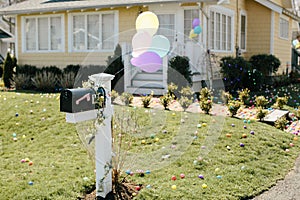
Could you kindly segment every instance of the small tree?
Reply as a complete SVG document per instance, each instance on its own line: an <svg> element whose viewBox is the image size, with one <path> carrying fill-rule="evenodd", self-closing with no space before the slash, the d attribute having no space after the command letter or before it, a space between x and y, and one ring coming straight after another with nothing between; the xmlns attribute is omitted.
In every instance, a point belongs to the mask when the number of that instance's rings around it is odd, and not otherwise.
<svg viewBox="0 0 300 200"><path fill-rule="evenodd" d="M112 89L114 89L119 80L124 76L124 64L122 60L122 50L120 45L118 44L115 49L114 54L113 56L108 56L107 63L107 67L104 72L105 73L111 74L115 76L113 80L111 81L111 85Z"/></svg>
<svg viewBox="0 0 300 200"><path fill-rule="evenodd" d="M235 114L236 116L237 111L238 111L242 104L240 101L236 100L229 100L228 105L227 104L228 109L231 114L231 116L232 118Z"/></svg>
<svg viewBox="0 0 300 200"><path fill-rule="evenodd" d="M190 105L193 103L193 92L191 88L187 86L188 87L183 87L180 91L181 96L179 100L180 105L181 105L184 110Z"/></svg>
<svg viewBox="0 0 300 200"><path fill-rule="evenodd" d="M207 88L202 88L200 92L200 102L199 102L201 110L202 110L207 114L209 114L210 109L211 111L212 106L212 102L211 91Z"/></svg>
<svg viewBox="0 0 300 200"><path fill-rule="evenodd" d="M149 106L153 97L153 93L152 91L150 95L144 95L141 97L142 103L144 108L149 108Z"/></svg>
<svg viewBox="0 0 300 200"><path fill-rule="evenodd" d="M258 110L256 117L261 121L262 121L262 119L266 116L267 112L265 109L264 111L262 107L259 107Z"/></svg>
<svg viewBox="0 0 300 200"><path fill-rule="evenodd" d="M173 98L168 94L166 94L160 97L160 102L163 106L165 110L169 110L169 106Z"/></svg>
<svg viewBox="0 0 300 200"><path fill-rule="evenodd" d="M254 55L250 58L249 62L252 64L253 68L261 72L265 76L269 76L273 73L277 72L278 69L281 64L280 60L276 57L273 55L261 54L257 54L259 55Z"/></svg>
<svg viewBox="0 0 300 200"><path fill-rule="evenodd" d="M264 107L268 104L268 100L263 96L257 96L255 99L255 103L257 107L259 107L266 108Z"/></svg>
<svg viewBox="0 0 300 200"><path fill-rule="evenodd" d="M283 109L283 106L287 104L288 100L288 98L286 97L277 97L276 100L275 104L273 106L274 108L279 109Z"/></svg>
<svg viewBox="0 0 300 200"><path fill-rule="evenodd" d="M241 102L241 103L245 105L248 98L249 98L250 94L249 95L250 91L250 89L249 91L246 87L245 89L242 89L242 91L238 91L239 98Z"/></svg>
<svg viewBox="0 0 300 200"><path fill-rule="evenodd" d="M284 117L280 117L282 118L277 119L277 121L275 121L275 126L277 129L284 130L285 129L288 122L286 118Z"/></svg>
<svg viewBox="0 0 300 200"><path fill-rule="evenodd" d="M13 71L15 66L16 68L16 63L17 61L11 57L10 53L7 53L7 54L6 58L4 62L3 73L3 79L5 87L10 88L11 88L13 79L14 72Z"/></svg>

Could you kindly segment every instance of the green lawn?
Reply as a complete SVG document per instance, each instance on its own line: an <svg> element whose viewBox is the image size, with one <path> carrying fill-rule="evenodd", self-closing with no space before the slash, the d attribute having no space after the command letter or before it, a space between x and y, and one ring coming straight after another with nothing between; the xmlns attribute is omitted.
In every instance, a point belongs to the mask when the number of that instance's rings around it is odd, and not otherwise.
<svg viewBox="0 0 300 200"><path fill-rule="evenodd" d="M244 124L242 120L197 114L138 108L115 106L115 119L114 128L116 157L123 171L122 176L135 183L142 185L142 189L135 198L140 199L244 199L256 195L274 185L278 179L282 179L293 166L299 151L299 141L294 141L294 135L280 131L268 125L256 122ZM0 148L1 161L0 174L0 195L1 199L76 199L83 196L84 191L89 190L93 187L95 178L93 164L78 138L76 126L65 122L65 114L59 112L59 105L58 94L31 94L8 92L0 92L0 99ZM32 167L20 161L28 157L33 163ZM125 170L133 171L133 176L126 175ZM136 170L142 170L146 173L143 177ZM176 176L178 180L172 181L171 176ZM201 173L205 179L197 178ZM15 132L17 141L12 140ZM185 178L180 178L181 173L185 174ZM242 134L247 134L247 138L242 138ZM294 143L295 147L290 147L289 143ZM240 148L240 142L246 146ZM202 188L203 184L207 184L207 188ZM172 185L176 185L176 190L172 189ZM34 185L28 185L31 180ZM250 134L251 129L255 134ZM203 127L197 127L199 123ZM246 125L247 129L242 128Z"/></svg>

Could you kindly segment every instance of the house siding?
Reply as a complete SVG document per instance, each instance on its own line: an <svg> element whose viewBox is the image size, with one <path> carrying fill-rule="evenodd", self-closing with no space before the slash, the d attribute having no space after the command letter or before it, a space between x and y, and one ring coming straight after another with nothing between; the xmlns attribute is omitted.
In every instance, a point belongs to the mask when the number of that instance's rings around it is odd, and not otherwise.
<svg viewBox="0 0 300 200"><path fill-rule="evenodd" d="M247 33L247 47L246 51L244 55L247 59L253 55L257 54L270 53L270 48L271 26L271 10L253 1L247 1L247 26L248 24Z"/></svg>

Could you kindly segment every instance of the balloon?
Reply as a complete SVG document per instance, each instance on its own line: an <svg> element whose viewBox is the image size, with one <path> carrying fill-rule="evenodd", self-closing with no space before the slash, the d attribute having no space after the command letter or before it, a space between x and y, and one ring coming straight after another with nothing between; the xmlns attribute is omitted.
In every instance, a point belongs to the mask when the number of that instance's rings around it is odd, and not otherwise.
<svg viewBox="0 0 300 200"><path fill-rule="evenodd" d="M167 55L170 49L170 44L169 39L162 35L155 35L152 39L151 47L150 47L148 51L154 52L158 54L161 58Z"/></svg>
<svg viewBox="0 0 300 200"><path fill-rule="evenodd" d="M194 33L196 34L200 34L202 32L202 28L200 26L196 26L194 29Z"/></svg>
<svg viewBox="0 0 300 200"><path fill-rule="evenodd" d="M198 36L197 35L196 33L195 35L193 28L190 32L189 37L191 39Z"/></svg>
<svg viewBox="0 0 300 200"><path fill-rule="evenodd" d="M197 26L199 26L200 22L199 18L195 18L194 20L193 18L192 27L195 28Z"/></svg>
<svg viewBox="0 0 300 200"><path fill-rule="evenodd" d="M162 64L162 59L157 53L153 52L145 52L138 57L134 58L131 59L131 64L142 69L143 71L148 72L155 72L161 68Z"/></svg>
<svg viewBox="0 0 300 200"><path fill-rule="evenodd" d="M132 46L133 50L132 51L132 55L133 57L137 57L141 54L147 51L148 49L151 45L152 38L150 34L146 32L138 32L133 36L132 41Z"/></svg>
<svg viewBox="0 0 300 200"><path fill-rule="evenodd" d="M137 32L145 31L149 33L152 37L157 31L159 26L159 21L157 16L153 13L149 11L145 12L144 12L139 15L136 20L136 28Z"/></svg>

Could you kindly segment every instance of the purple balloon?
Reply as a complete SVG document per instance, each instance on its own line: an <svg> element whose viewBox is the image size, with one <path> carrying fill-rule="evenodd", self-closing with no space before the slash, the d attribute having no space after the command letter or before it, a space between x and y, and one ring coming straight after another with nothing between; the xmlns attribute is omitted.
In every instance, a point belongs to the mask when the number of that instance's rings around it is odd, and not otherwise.
<svg viewBox="0 0 300 200"><path fill-rule="evenodd" d="M151 73L151 72L155 72L161 68L162 64L162 59L157 53L148 51L142 54L135 58L132 58L131 60L131 64L142 69L143 71Z"/></svg>
<svg viewBox="0 0 300 200"><path fill-rule="evenodd" d="M199 18L195 18L196 19L193 19L192 26L194 29L195 27L200 25L200 21Z"/></svg>

